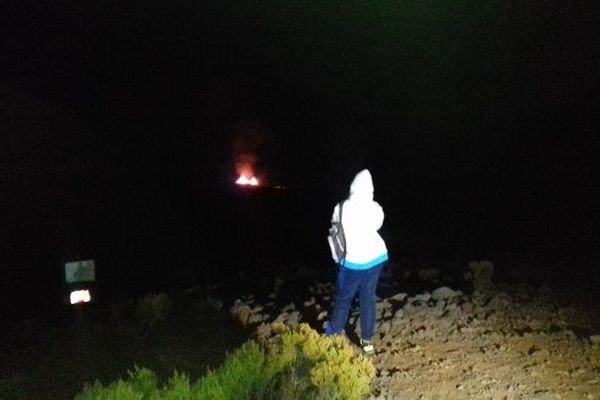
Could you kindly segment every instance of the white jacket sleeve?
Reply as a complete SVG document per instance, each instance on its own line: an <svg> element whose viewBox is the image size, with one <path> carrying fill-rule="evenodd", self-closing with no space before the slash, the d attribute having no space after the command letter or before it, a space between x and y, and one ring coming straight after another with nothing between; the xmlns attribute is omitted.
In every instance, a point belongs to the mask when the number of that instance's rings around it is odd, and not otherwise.
<svg viewBox="0 0 600 400"><path fill-rule="evenodd" d="M376 202L374 202L372 221L373 221L373 228L377 231L382 227L384 220L384 213L382 207Z"/></svg>

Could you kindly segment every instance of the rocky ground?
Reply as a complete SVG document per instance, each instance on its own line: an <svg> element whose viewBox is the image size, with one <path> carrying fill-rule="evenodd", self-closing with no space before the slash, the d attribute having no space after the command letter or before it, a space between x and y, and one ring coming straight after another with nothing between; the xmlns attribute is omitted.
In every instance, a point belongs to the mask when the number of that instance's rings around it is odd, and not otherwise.
<svg viewBox="0 0 600 400"><path fill-rule="evenodd" d="M544 276L545 283L509 273L502 278L495 276L486 293L474 294L460 266L455 273L405 265L386 266L379 286L377 303L376 354L371 358L377 370L369 400L398 399L507 399L600 399L600 312L597 281ZM220 364L226 354L251 336L266 332L270 323L279 321L294 325L304 322L321 332L331 311L335 270L292 265L269 271L238 272L224 283L174 289L168 293L174 305L169 318L146 335L140 335L138 320L133 317L135 299L112 303L110 307L93 308L75 318L70 314L55 318L27 319L0 330L0 399L72 399L85 382L109 382L124 375L135 364L149 367L165 379L176 369L197 376ZM358 342L360 322L356 303L345 332L352 343ZM229 315L244 329L236 329Z"/></svg>
<svg viewBox="0 0 600 400"><path fill-rule="evenodd" d="M590 304L560 301L547 286L517 285L498 285L486 296L475 297L446 285L447 281L437 279L433 272L432 289L411 294L386 287L387 295L377 300L376 354L371 358L377 369L371 399L600 399L600 341ZM282 321L291 325L306 322L321 331L331 309L333 285L328 281L315 280L310 271L303 271L305 279L275 278L272 289L261 294L248 293L236 300L230 310L232 316L250 332L259 332L268 323ZM350 318L347 334L351 341L356 342L359 323L356 306ZM289 288L284 282L296 282L295 288ZM418 271L424 279L431 273Z"/></svg>

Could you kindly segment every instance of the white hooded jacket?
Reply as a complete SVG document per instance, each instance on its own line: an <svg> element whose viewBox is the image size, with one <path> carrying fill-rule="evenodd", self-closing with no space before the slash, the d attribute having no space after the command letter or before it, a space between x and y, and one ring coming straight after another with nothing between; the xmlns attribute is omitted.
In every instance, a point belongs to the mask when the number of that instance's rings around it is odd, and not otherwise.
<svg viewBox="0 0 600 400"><path fill-rule="evenodd" d="M382 208L373 198L374 188L370 172L365 168L357 174L351 184L349 198L344 201L342 211L342 221L346 243L346 252L345 259L337 262L348 268L359 270L368 269L388 259L387 249L384 241L378 232L383 223L384 213ZM331 222L339 222L339 204L335 206Z"/></svg>

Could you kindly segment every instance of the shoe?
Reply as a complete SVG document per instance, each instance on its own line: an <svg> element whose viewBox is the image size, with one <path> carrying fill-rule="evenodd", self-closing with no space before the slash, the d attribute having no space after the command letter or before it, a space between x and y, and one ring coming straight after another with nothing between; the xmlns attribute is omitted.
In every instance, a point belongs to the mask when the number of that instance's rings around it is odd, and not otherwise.
<svg viewBox="0 0 600 400"><path fill-rule="evenodd" d="M363 339L360 339L360 346L365 354L370 355L374 354L375 352L374 346L372 341Z"/></svg>

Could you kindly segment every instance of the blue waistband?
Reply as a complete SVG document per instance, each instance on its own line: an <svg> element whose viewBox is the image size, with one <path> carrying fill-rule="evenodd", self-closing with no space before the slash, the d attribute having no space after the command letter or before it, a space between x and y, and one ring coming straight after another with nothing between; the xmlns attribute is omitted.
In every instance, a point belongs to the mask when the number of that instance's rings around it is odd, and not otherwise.
<svg viewBox="0 0 600 400"><path fill-rule="evenodd" d="M365 270L373 267L383 262L388 260L388 256L387 251L386 253L366 263L353 263L346 260L342 260L338 264L349 269L358 270Z"/></svg>

